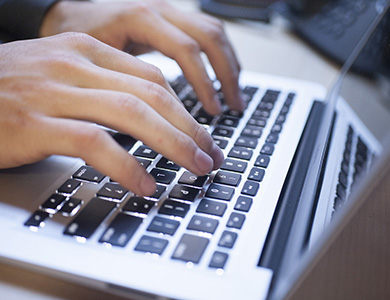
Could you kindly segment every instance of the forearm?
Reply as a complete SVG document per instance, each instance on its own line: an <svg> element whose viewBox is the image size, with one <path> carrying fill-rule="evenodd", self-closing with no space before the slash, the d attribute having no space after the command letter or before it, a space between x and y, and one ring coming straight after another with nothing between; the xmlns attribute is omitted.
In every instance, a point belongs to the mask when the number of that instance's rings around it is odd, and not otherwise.
<svg viewBox="0 0 390 300"><path fill-rule="evenodd" d="M40 28L45 15L54 4L61 0L0 0L0 40L6 42L16 40L35 38L40 36Z"/></svg>

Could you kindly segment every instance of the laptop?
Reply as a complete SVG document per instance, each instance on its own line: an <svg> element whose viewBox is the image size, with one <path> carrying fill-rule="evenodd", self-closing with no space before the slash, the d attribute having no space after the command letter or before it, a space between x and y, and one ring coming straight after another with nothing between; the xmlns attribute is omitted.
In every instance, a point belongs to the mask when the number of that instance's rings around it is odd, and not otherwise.
<svg viewBox="0 0 390 300"><path fill-rule="evenodd" d="M320 248L333 242L332 235L342 228L335 226L356 212L354 208L365 182L372 182L377 169L389 162L389 80L386 76L372 77L346 74L388 9L390 1L371 1L366 9L372 21L342 69L338 78L330 91L315 83L243 71L240 80L247 106L243 115L226 109L220 117L211 117L204 112L175 62L156 54L147 55L142 58L160 67L188 110L212 135L226 156L223 167L205 176L195 176L128 135L107 129L115 140L125 148L155 177L158 187L153 197L141 198L126 190L79 159L55 156L31 165L0 171L0 185L2 193L0 204L0 260L5 262L134 299L283 299L306 272L310 269ZM363 95L379 101L368 104L356 100ZM371 116L371 107L383 115Z"/></svg>

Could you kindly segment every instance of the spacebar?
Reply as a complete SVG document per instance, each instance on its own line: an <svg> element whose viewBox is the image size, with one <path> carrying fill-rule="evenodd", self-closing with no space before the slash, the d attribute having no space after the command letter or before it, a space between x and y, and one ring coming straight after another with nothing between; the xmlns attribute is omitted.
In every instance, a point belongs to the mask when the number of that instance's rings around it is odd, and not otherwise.
<svg viewBox="0 0 390 300"><path fill-rule="evenodd" d="M86 206L66 228L64 232L65 235L79 236L82 237L89 238L108 215L112 211L116 205L114 202L111 202L97 198L92 198Z"/></svg>

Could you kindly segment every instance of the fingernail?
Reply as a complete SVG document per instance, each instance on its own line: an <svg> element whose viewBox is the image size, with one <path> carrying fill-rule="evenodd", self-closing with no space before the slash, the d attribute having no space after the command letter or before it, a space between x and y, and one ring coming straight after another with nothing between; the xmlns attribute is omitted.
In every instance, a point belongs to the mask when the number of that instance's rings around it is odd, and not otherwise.
<svg viewBox="0 0 390 300"><path fill-rule="evenodd" d="M222 164L224 160L224 156L222 150L214 143L212 150L210 152L211 157L212 157L214 162L213 169L215 170L219 168Z"/></svg>
<svg viewBox="0 0 390 300"><path fill-rule="evenodd" d="M154 194L156 190L156 185L152 176L148 174L148 175L144 177L144 178L141 182L141 187L140 185L141 190L145 196L149 196Z"/></svg>
<svg viewBox="0 0 390 300"><path fill-rule="evenodd" d="M196 153L195 154L195 161L199 169L202 173L208 173L213 169L213 165L214 163L212 158L200 149L197 149Z"/></svg>

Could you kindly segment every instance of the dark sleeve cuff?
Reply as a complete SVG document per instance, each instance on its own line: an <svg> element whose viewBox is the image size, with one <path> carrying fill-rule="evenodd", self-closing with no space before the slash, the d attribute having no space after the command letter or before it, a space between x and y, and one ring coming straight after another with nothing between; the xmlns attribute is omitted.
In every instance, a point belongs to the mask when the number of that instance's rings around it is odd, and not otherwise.
<svg viewBox="0 0 390 300"><path fill-rule="evenodd" d="M56 3L61 0L0 0L0 40L7 41L35 38L39 37L39 33L42 21L47 11Z"/></svg>

